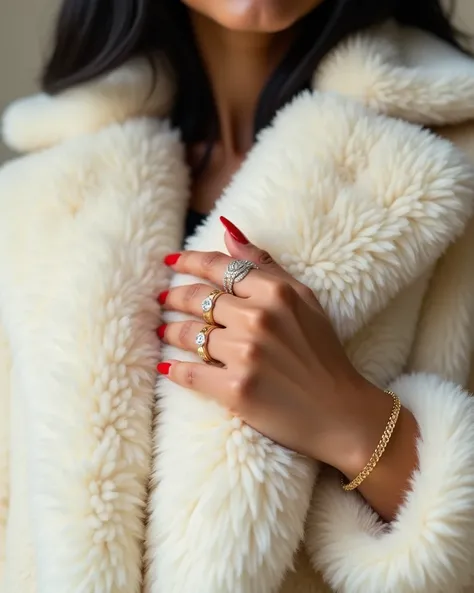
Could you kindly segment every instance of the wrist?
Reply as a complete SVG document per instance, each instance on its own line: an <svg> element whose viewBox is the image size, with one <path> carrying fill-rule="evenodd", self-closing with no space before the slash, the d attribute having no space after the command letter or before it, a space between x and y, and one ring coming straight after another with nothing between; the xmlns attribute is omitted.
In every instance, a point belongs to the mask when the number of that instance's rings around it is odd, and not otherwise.
<svg viewBox="0 0 474 593"><path fill-rule="evenodd" d="M345 420L343 424L345 434L340 440L340 446L336 447L333 465L350 480L354 479L365 467L378 445L389 420L393 405L393 399L391 395L367 381L363 379L351 390L350 397L351 404L347 411Z"/></svg>
<svg viewBox="0 0 474 593"><path fill-rule="evenodd" d="M397 515L398 511L411 487L410 479L418 465L418 456L417 441L420 435L416 420L410 410L402 406L392 434L383 453L368 476L357 484L357 490L371 507L386 521L392 521ZM354 442L354 456L347 456L347 462L341 464L340 470L346 477L350 481L354 480L366 466L379 443L383 433L387 425L387 421L393 409L393 398L388 394L379 391L377 398L380 401L388 395L392 401L385 423L380 429L380 424L383 420L382 416L378 419L376 413L364 423L365 429L360 432L358 442ZM377 396L376 391L369 390L372 395ZM377 430L381 431L377 437Z"/></svg>

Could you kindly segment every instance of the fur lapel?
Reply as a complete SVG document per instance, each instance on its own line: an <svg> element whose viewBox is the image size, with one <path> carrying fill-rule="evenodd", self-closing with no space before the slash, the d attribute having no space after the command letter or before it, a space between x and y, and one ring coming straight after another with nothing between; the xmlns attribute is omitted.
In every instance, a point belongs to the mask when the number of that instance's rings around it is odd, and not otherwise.
<svg viewBox="0 0 474 593"><path fill-rule="evenodd" d="M276 255L292 275L312 288L332 318L342 340L349 338L393 297L439 257L449 243L461 233L472 210L473 171L462 154L455 151L450 143L414 126L368 112L355 102L327 94L307 93L296 99L278 115L273 125L265 131L217 205L206 225L188 245L193 248L221 248L209 243L219 234L218 216L223 213L242 227L252 241Z"/></svg>
<svg viewBox="0 0 474 593"><path fill-rule="evenodd" d="M380 112L425 125L444 125L474 119L474 64L472 60L426 33L407 28L401 28L391 23L380 28L351 37L329 54L315 74L313 82L314 89L348 96ZM27 152L45 148L79 135L88 134L113 123L120 123L137 116L165 116L169 111L173 97L173 83L169 71L159 59L155 62L157 77L153 76L148 61L136 59L106 76L55 97L42 94L16 102L6 111L3 122L3 140L13 149Z"/></svg>
<svg viewBox="0 0 474 593"><path fill-rule="evenodd" d="M146 116L165 117L169 112L173 97L173 85L170 75L158 59L155 64L156 72L155 76L149 62L142 58L137 58L114 71L87 84L76 87L56 96L47 95L43 93L19 100L11 105L4 114L2 131L4 142L13 149L23 153L44 149L73 138L93 133L112 124L123 123L132 118Z"/></svg>
<svg viewBox="0 0 474 593"><path fill-rule="evenodd" d="M11 386L10 503L7 533L6 567L0 589L5 592L44 593L139 593L144 531L143 518L151 456L151 415L159 345L155 330L159 323L158 293L168 285L168 274L162 263L164 255L180 248L187 197L187 175L179 136L161 121L139 120L98 132L91 143L87 136L7 164L0 173L0 318L12 349ZM0 410L4 411L5 381L0 368ZM0 475L0 512L5 475ZM0 465L5 435L0 431Z"/></svg>
<svg viewBox="0 0 474 593"><path fill-rule="evenodd" d="M368 34L364 33L350 38L329 55L315 74L313 82L316 89L323 91L334 92L351 97L378 112L428 126L453 124L474 119L474 63L471 58L432 36L414 29L398 27L391 23Z"/></svg>

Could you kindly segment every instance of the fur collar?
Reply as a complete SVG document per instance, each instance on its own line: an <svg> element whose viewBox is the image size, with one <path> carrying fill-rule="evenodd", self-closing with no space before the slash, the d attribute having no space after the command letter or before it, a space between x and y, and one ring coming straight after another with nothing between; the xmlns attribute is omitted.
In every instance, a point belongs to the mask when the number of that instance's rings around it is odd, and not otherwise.
<svg viewBox="0 0 474 593"><path fill-rule="evenodd" d="M456 50L426 33L389 23L375 30L356 35L341 44L327 56L315 74L313 82L314 89L349 96L380 112L426 125L444 125L474 119L474 62ZM173 83L163 64L159 64L155 87L150 67L145 59L136 59L113 72L96 80L53 97L43 94L19 100L7 109L3 122L3 135L5 143L15 150L28 152L49 147L76 136L95 132L106 126L140 116L167 116L173 99Z"/></svg>

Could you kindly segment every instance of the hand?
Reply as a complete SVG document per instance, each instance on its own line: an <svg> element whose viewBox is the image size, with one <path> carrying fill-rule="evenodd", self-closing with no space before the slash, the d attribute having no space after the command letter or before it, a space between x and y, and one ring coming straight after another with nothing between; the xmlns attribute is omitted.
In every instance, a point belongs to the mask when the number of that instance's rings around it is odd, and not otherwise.
<svg viewBox="0 0 474 593"><path fill-rule="evenodd" d="M268 254L249 243L238 229L224 219L228 231L224 237L231 257L217 252L185 252L168 257L166 261L176 272L193 275L220 286L230 259L247 259L256 263L260 269L251 271L244 280L234 285L235 296L226 294L217 300L214 310L215 321L221 326L209 335L208 348L210 355L220 362L221 366L175 361L160 363L159 370L168 375L170 380L213 398L258 431L286 447L334 466L353 478L364 465L376 446L390 413L393 399L363 379L351 365L326 315L311 290L288 275ZM176 287L159 297L166 309L181 311L201 318L201 304L214 287L207 283ZM166 342L186 350L196 351L195 337L204 325L203 321L176 322L159 328L160 337Z"/></svg>

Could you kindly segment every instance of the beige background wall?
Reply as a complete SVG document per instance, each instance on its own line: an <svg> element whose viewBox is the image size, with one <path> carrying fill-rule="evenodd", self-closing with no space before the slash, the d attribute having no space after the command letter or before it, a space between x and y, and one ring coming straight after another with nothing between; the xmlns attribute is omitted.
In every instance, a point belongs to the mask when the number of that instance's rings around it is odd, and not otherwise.
<svg viewBox="0 0 474 593"><path fill-rule="evenodd" d="M35 91L35 82L40 64L46 52L48 33L52 18L60 0L0 0L0 112L2 112L7 104L15 98ZM474 0L459 0L458 20L464 29L468 28L474 33ZM7 150L0 144L0 162L9 156Z"/></svg>

